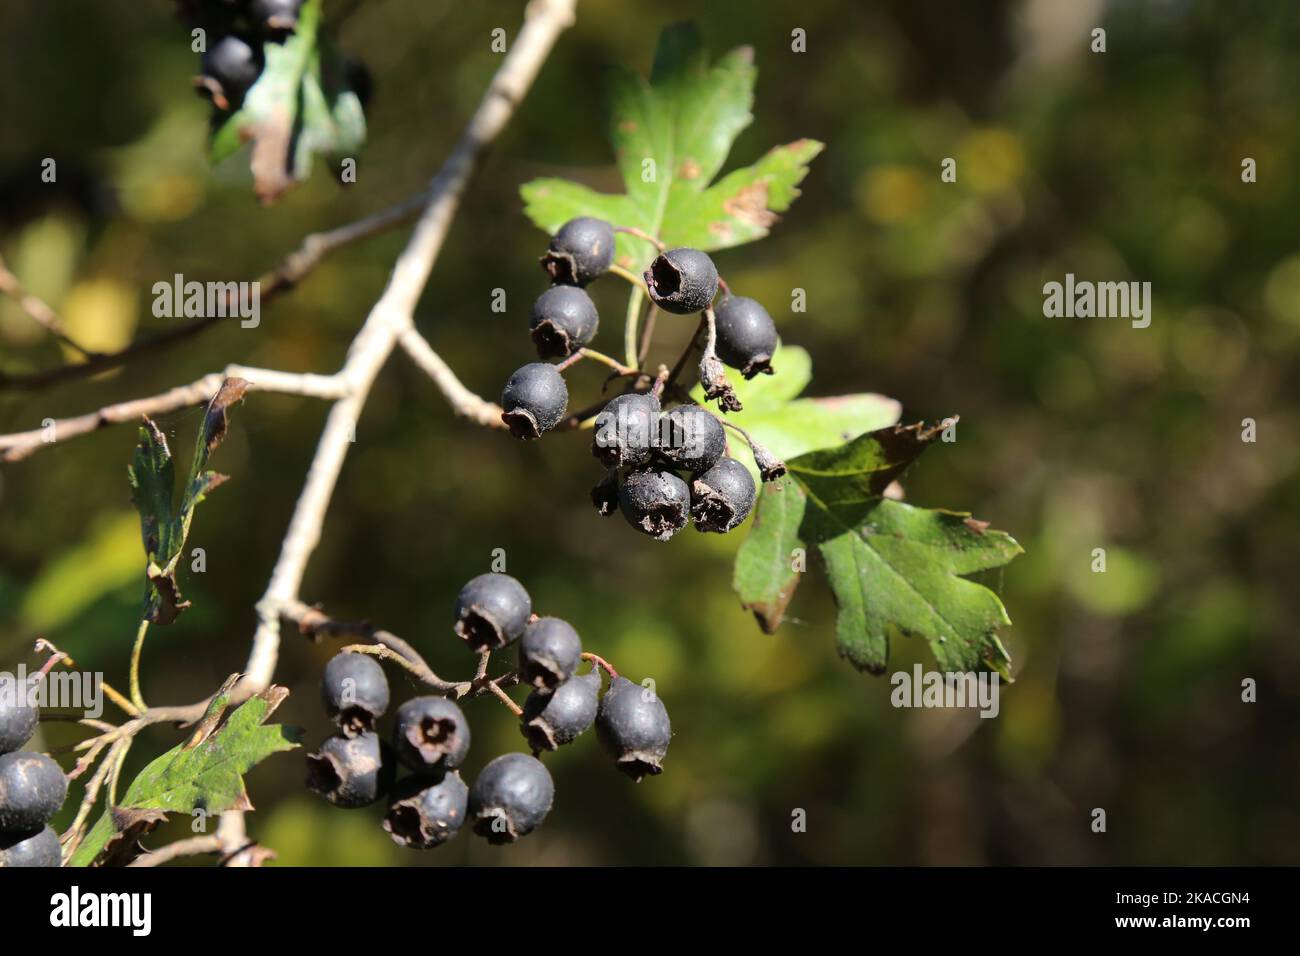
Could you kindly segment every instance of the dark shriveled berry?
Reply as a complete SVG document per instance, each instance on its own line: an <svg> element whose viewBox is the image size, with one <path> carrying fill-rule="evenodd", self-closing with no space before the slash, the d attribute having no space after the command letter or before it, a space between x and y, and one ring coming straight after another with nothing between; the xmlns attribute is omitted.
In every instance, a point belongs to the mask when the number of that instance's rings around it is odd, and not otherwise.
<svg viewBox="0 0 1300 956"><path fill-rule="evenodd" d="M601 480L592 489L590 494L593 505L601 516L609 516L618 510L619 476L617 468L611 468Z"/></svg>
<svg viewBox="0 0 1300 956"><path fill-rule="evenodd" d="M47 826L34 832L8 833L0 833L0 868L20 868L35 867L52 868L61 866L61 848L58 836L52 828Z"/></svg>
<svg viewBox="0 0 1300 956"><path fill-rule="evenodd" d="M536 439L559 423L567 407L568 397L567 387L561 374L553 365L539 362L525 365L512 374L504 387L501 403L503 409L502 420L514 437L527 440Z"/></svg>
<svg viewBox="0 0 1300 956"><path fill-rule="evenodd" d="M386 746L374 732L366 732L354 737L333 736L324 741L318 751L307 756L307 787L341 808L354 809L370 805L387 793L395 775L395 767Z"/></svg>
<svg viewBox="0 0 1300 956"><path fill-rule="evenodd" d="M658 398L649 393L631 393L617 396L605 405L594 421L592 453L605 467L631 467L647 463L652 456L658 435L661 407Z"/></svg>
<svg viewBox="0 0 1300 956"><path fill-rule="evenodd" d="M667 711L662 702L653 692L622 677L614 679L600 702L596 723L597 736L605 750L615 759L620 770L638 782L645 776L659 774L671 740L671 724Z"/></svg>
<svg viewBox="0 0 1300 956"><path fill-rule="evenodd" d="M486 765L474 782L470 792L469 811L475 832L494 844L510 843L531 832L542 823L553 805L554 785L548 770L534 757L521 753L509 753L496 758Z"/></svg>
<svg viewBox="0 0 1300 956"><path fill-rule="evenodd" d="M397 786L383 822L383 827L398 844L417 849L430 849L439 846L456 835L467 816L468 788L456 771L434 780L418 777L407 778Z"/></svg>
<svg viewBox="0 0 1300 956"><path fill-rule="evenodd" d="M752 508L756 495L755 483L748 469L735 459L724 457L710 469L694 478L691 485L691 515L698 531L724 533L731 530L744 521Z"/></svg>
<svg viewBox="0 0 1300 956"><path fill-rule="evenodd" d="M20 751L0 756L0 832L26 832L38 830L45 826L63 804L67 794L67 780L58 764L48 756L38 753Z"/></svg>
<svg viewBox="0 0 1300 956"><path fill-rule="evenodd" d="M394 748L400 761L417 774L432 775L457 768L462 764L468 752L471 740L469 725L462 711L454 702L441 697L423 696L406 701L397 711L394 729Z"/></svg>
<svg viewBox="0 0 1300 956"><path fill-rule="evenodd" d="M547 695L535 691L525 700L520 731L535 751L549 751L571 742L592 726L597 714L601 675L594 669L588 674L572 676Z"/></svg>
<svg viewBox="0 0 1300 956"><path fill-rule="evenodd" d="M626 476L619 493L620 509L629 523L636 529L661 541L666 541L687 524L689 518L690 492L686 482L671 471L650 468L631 472Z"/></svg>
<svg viewBox="0 0 1300 956"><path fill-rule="evenodd" d="M650 297L659 308L672 314L687 314L701 312L714 300L718 287L718 272L711 258L704 252L689 248L676 248L662 253L654 259L644 275Z"/></svg>
<svg viewBox="0 0 1300 956"><path fill-rule="evenodd" d="M322 700L328 716L336 721L345 736L353 736L374 729L375 721L386 712L390 698L389 684L382 668L375 660L361 653L339 653L326 664L322 681Z"/></svg>
<svg viewBox="0 0 1300 956"><path fill-rule="evenodd" d="M543 292L534 303L530 319L531 336L536 346L539 357L567 357L589 343L594 338L599 326L599 317L595 305L585 290L574 286L557 285Z"/></svg>
<svg viewBox="0 0 1300 956"><path fill-rule="evenodd" d="M680 405L665 414L661 423L659 445L658 449L661 455L675 467L694 472L709 469L724 455L726 448L726 436L722 425L714 415L698 405Z"/></svg>
<svg viewBox="0 0 1300 956"><path fill-rule="evenodd" d="M528 625L520 641L520 674L522 681L532 684L537 690L548 692L569 678L577 667L581 659L582 647L580 636L568 622L554 617L542 617Z"/></svg>
<svg viewBox="0 0 1300 956"><path fill-rule="evenodd" d="M727 296L715 307L716 341L716 353L725 364L740 370L745 378L749 379L760 373L772 374L771 360L778 343L777 330L771 317L757 300L741 296Z"/></svg>
<svg viewBox="0 0 1300 956"><path fill-rule="evenodd" d="M532 614L531 598L520 582L511 576L501 573L485 573L470 580L460 591L456 601L454 632L474 651L495 650L507 645L521 636Z"/></svg>
<svg viewBox="0 0 1300 956"><path fill-rule="evenodd" d="M28 695L28 686L11 677L0 677L0 754L16 751L25 745L35 733L39 720L37 707L30 706Z"/></svg>
<svg viewBox="0 0 1300 956"><path fill-rule="evenodd" d="M606 221L590 217L578 217L564 224L551 240L548 252L541 259L541 264L553 282L568 285L584 286L607 272L612 264L615 250L615 237L612 225Z"/></svg>

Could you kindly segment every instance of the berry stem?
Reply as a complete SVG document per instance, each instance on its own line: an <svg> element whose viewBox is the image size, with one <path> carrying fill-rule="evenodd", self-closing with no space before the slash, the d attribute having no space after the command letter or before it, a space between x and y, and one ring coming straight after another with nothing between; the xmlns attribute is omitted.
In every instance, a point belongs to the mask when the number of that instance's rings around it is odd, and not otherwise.
<svg viewBox="0 0 1300 956"><path fill-rule="evenodd" d="M630 293L625 318L624 342L625 360L629 365L637 364L638 348L637 329L644 290L642 284L635 284Z"/></svg>
<svg viewBox="0 0 1300 956"><path fill-rule="evenodd" d="M661 310L652 303L643 329L637 362L638 367L643 367L650 348L655 329L657 316Z"/></svg>
<svg viewBox="0 0 1300 956"><path fill-rule="evenodd" d="M140 622L133 647L131 656L129 678L129 689L131 702L138 711L147 710L147 706L143 699L140 688L139 673L143 646L150 621L146 618Z"/></svg>
<svg viewBox="0 0 1300 956"><path fill-rule="evenodd" d="M603 669L607 672L611 679L615 679L619 677L617 670L607 661L600 656L590 652L582 652L581 659L586 660Z"/></svg>
<svg viewBox="0 0 1300 956"><path fill-rule="evenodd" d="M451 683L444 681L426 667L422 668L383 643L374 644L353 644L342 647L340 652L365 654L395 663L404 669L418 680L431 686L445 695L460 698L470 691L472 682Z"/></svg>
<svg viewBox="0 0 1300 956"><path fill-rule="evenodd" d="M517 718L523 716L523 711L498 685L495 681L488 681L485 685L491 693L495 695Z"/></svg>
<svg viewBox="0 0 1300 956"><path fill-rule="evenodd" d="M608 271L613 274L622 278L634 287L640 286L643 280L630 271L616 264L611 264Z"/></svg>
<svg viewBox="0 0 1300 956"><path fill-rule="evenodd" d="M640 372L638 368L622 364L615 359L598 351L583 347L577 353L580 357L597 361L611 368L620 376L627 376L636 375Z"/></svg>
<svg viewBox="0 0 1300 956"><path fill-rule="evenodd" d="M718 281L718 286L724 297L724 298L729 297L731 293L729 285L723 277L719 274Z"/></svg>
<svg viewBox="0 0 1300 956"><path fill-rule="evenodd" d="M621 226L615 225L613 230L641 239L654 245L659 252L665 251L666 246L662 241L646 232L636 227Z"/></svg>

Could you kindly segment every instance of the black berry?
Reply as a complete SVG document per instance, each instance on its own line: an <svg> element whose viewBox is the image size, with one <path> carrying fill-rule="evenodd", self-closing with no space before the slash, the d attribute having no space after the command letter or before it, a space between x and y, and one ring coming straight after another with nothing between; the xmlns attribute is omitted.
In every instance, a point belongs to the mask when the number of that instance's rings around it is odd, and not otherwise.
<svg viewBox="0 0 1300 956"><path fill-rule="evenodd" d="M760 373L772 374L771 360L778 343L776 327L770 315L757 300L740 296L726 296L715 308L716 352L720 359L729 366L740 370L747 380Z"/></svg>
<svg viewBox="0 0 1300 956"><path fill-rule="evenodd" d="M334 736L325 740L317 752L307 756L307 786L340 808L351 809L368 806L383 796L391 787L395 772L391 755L376 733L367 731L354 737Z"/></svg>
<svg viewBox="0 0 1300 956"><path fill-rule="evenodd" d="M555 750L560 746L571 742L590 727L596 718L600 685L600 674L594 669L588 674L572 676L548 694L535 691L525 700L521 731L534 751Z"/></svg>
<svg viewBox="0 0 1300 956"><path fill-rule="evenodd" d="M630 472L625 478L619 492L620 509L630 524L642 532L665 542L685 526L689 518L690 492L685 481L671 471L650 468Z"/></svg>
<svg viewBox="0 0 1300 956"><path fill-rule="evenodd" d="M296 29L302 0L249 0L249 13L257 22L274 31L291 31Z"/></svg>
<svg viewBox="0 0 1300 956"><path fill-rule="evenodd" d="M651 458L658 435L661 409L659 400L651 393L631 393L617 396L605 405L594 421L592 453L606 467L622 466L629 467L645 464Z"/></svg>
<svg viewBox="0 0 1300 956"><path fill-rule="evenodd" d="M0 868L44 867L49 868L61 866L61 848L58 836L48 825L34 832L8 833L0 833Z"/></svg>
<svg viewBox="0 0 1300 956"><path fill-rule="evenodd" d="M555 283L583 286L606 273L613 261L615 246L615 237L612 225L606 221L589 217L578 217L564 224L551 240L548 251L541 259L542 266Z"/></svg>
<svg viewBox="0 0 1300 956"><path fill-rule="evenodd" d="M603 516L612 515L618 508L619 480L618 471L615 467L607 471L605 476L592 489L590 494L592 502L599 514Z"/></svg>
<svg viewBox="0 0 1300 956"><path fill-rule="evenodd" d="M554 617L542 617L528 625L520 642L520 678L543 692L548 692L569 678L581 661L582 645L580 636L568 622Z"/></svg>
<svg viewBox="0 0 1300 956"><path fill-rule="evenodd" d="M653 692L622 677L614 679L600 702L596 723L597 736L605 750L614 757L620 770L638 782L645 776L662 773L661 763L671 742L671 724L667 711L662 702Z"/></svg>
<svg viewBox="0 0 1300 956"><path fill-rule="evenodd" d="M390 698L389 685L382 668L375 660L361 653L340 653L327 662L322 682L322 698L327 714L337 722L344 735L351 736L374 729L375 721L387 711Z"/></svg>
<svg viewBox="0 0 1300 956"><path fill-rule="evenodd" d="M394 731L394 748L400 761L417 774L437 774L457 768L463 763L471 742L470 729L463 712L454 702L440 697L424 696L408 700L397 710Z"/></svg>
<svg viewBox="0 0 1300 956"><path fill-rule="evenodd" d="M27 686L19 683L16 679L0 680L0 754L16 751L25 745L34 734L38 724L38 709L30 706L27 697Z"/></svg>
<svg viewBox="0 0 1300 956"><path fill-rule="evenodd" d="M676 314L700 313L714 300L718 287L718 272L711 258L705 252L688 248L678 248L663 252L654 259L644 276L651 299L662 310Z"/></svg>
<svg viewBox="0 0 1300 956"><path fill-rule="evenodd" d="M241 99L246 91L255 83L263 68L263 59L260 46L233 34L221 37L203 53L201 60L201 70L204 75L218 82L225 97L233 103Z"/></svg>
<svg viewBox="0 0 1300 956"><path fill-rule="evenodd" d="M726 447L726 436L722 425L715 416L699 405L681 405L666 413L661 424L659 448L660 454L675 467L694 472L709 469L724 455Z"/></svg>
<svg viewBox="0 0 1300 956"><path fill-rule="evenodd" d="M731 530L744 521L752 508L756 495L756 486L747 468L735 459L724 457L708 470L694 477L691 486L691 515L698 531L724 533Z"/></svg>
<svg viewBox="0 0 1300 956"><path fill-rule="evenodd" d="M61 807L67 795L67 780L58 764L48 756L39 753L20 751L0 756L0 832L30 832L43 828Z"/></svg>
<svg viewBox="0 0 1300 956"><path fill-rule="evenodd" d="M459 592L456 603L454 632L474 651L495 650L508 645L522 635L532 613L531 599L527 591L514 577L501 573L485 573L470 580Z"/></svg>
<svg viewBox="0 0 1300 956"><path fill-rule="evenodd" d="M402 845L418 849L430 849L438 846L455 836L466 819L469 790L457 772L451 772L434 781L419 777L407 778L397 786L383 822L384 829L392 835L394 841Z"/></svg>
<svg viewBox="0 0 1300 956"><path fill-rule="evenodd" d="M575 286L556 285L542 293L534 303L530 320L531 335L540 357L566 357L589 343L598 331L599 317L595 305L586 291Z"/></svg>
<svg viewBox="0 0 1300 956"><path fill-rule="evenodd" d="M559 423L567 406L568 398L567 387L561 374L553 365L539 362L525 365L510 376L503 391L501 403L503 408L502 420L516 438L529 440L538 438Z"/></svg>
<svg viewBox="0 0 1300 956"><path fill-rule="evenodd" d="M554 785L548 770L534 757L521 753L509 753L496 758L486 765L474 782L470 793L469 810L475 832L494 844L510 843L529 833L542 823L553 805Z"/></svg>

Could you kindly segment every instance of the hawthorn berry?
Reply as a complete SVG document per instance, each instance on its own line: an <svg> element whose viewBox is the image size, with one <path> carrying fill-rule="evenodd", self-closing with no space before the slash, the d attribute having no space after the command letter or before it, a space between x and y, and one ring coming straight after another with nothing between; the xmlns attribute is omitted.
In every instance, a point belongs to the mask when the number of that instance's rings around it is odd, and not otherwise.
<svg viewBox="0 0 1300 956"><path fill-rule="evenodd" d="M16 751L27 743L35 733L39 720L37 708L29 706L25 686L20 685L16 680L11 680L0 686L0 754Z"/></svg>
<svg viewBox="0 0 1300 956"><path fill-rule="evenodd" d="M307 786L340 808L353 809L368 806L384 795L391 787L395 772L391 756L376 733L365 732L353 737L333 736L325 740L318 751L307 756Z"/></svg>
<svg viewBox="0 0 1300 956"><path fill-rule="evenodd" d="M612 264L615 250L615 238L613 226L606 221L591 217L579 217L566 222L552 238L548 251L541 259L541 264L553 282L568 285L584 286L607 272Z"/></svg>
<svg viewBox="0 0 1300 956"><path fill-rule="evenodd" d="M724 533L731 530L744 521L752 508L756 495L756 486L748 469L735 459L724 457L708 470L694 477L691 486L691 515L698 531Z"/></svg>
<svg viewBox="0 0 1300 956"><path fill-rule="evenodd" d="M58 836L48 825L34 832L0 833L0 868L11 868L34 867L52 868L61 866L61 848Z"/></svg>
<svg viewBox="0 0 1300 956"><path fill-rule="evenodd" d="M661 764L671 742L671 723L665 706L653 692L623 677L614 678L600 702L596 723L597 736L604 748L616 760L618 768L638 783L645 775L656 775L662 772Z"/></svg>
<svg viewBox="0 0 1300 956"><path fill-rule="evenodd" d="M343 734L350 737L374 729L375 721L387 711L390 698L389 684L382 668L374 659L363 654L346 652L338 654L327 663L322 681L322 700L328 716L337 722Z"/></svg>
<svg viewBox="0 0 1300 956"><path fill-rule="evenodd" d="M772 374L771 360L778 343L776 327L769 313L756 300L741 296L727 296L715 307L716 353L724 363L741 371L745 378L749 379L760 373Z"/></svg>
<svg viewBox="0 0 1300 956"><path fill-rule="evenodd" d="M302 0L249 0L249 13L258 23L274 31L291 31L296 29Z"/></svg>
<svg viewBox="0 0 1300 956"><path fill-rule="evenodd" d="M681 405L671 410L664 415L660 431L659 453L675 467L694 472L705 470L713 466L725 453L727 443L723 426L714 415L699 405Z"/></svg>
<svg viewBox="0 0 1300 956"><path fill-rule="evenodd" d="M503 573L490 572L472 578L459 592L456 603L454 632L475 652L499 649L511 643L522 635L532 613L531 597L518 580Z"/></svg>
<svg viewBox="0 0 1300 956"><path fill-rule="evenodd" d="M638 530L661 541L668 540L688 523L690 500L690 491L685 481L673 472L652 467L629 472L619 491L620 509L629 523Z"/></svg>
<svg viewBox="0 0 1300 956"><path fill-rule="evenodd" d="M471 742L469 725L461 709L452 701L437 696L420 696L407 701L400 706L396 714L393 743L398 759L415 773L424 775L437 774L457 768L463 763Z"/></svg>
<svg viewBox="0 0 1300 956"><path fill-rule="evenodd" d="M466 818L468 799L468 788L458 773L453 771L435 780L421 777L407 778L397 786L383 822L383 827L398 844L417 849L430 849L439 846L456 835Z"/></svg>
<svg viewBox="0 0 1300 956"><path fill-rule="evenodd" d="M38 830L45 826L63 804L67 794L67 779L58 764L45 754L23 751L0 755L0 832L29 832Z"/></svg>
<svg viewBox="0 0 1300 956"><path fill-rule="evenodd" d="M701 312L714 300L718 287L718 272L711 258L704 251L688 248L677 248L658 254L644 274L650 298L661 309L672 314L687 314Z"/></svg>
<svg viewBox="0 0 1300 956"><path fill-rule="evenodd" d="M629 393L617 396L607 403L595 419L592 453L606 467L624 466L629 467L645 464L651 459L658 437L661 408L658 398L650 393Z"/></svg>
<svg viewBox="0 0 1300 956"><path fill-rule="evenodd" d="M547 693L570 677L580 662L582 647L580 636L568 622L555 617L541 617L527 626L520 642L520 672L521 680L532 684L537 690Z"/></svg>
<svg viewBox="0 0 1300 956"><path fill-rule="evenodd" d="M610 468L605 475L592 489L590 494L592 502L599 514L603 516L612 515L618 508L619 480L617 468Z"/></svg>
<svg viewBox="0 0 1300 956"><path fill-rule="evenodd" d="M599 673L594 669L586 674L572 676L548 694L535 691L525 700L520 731L535 751L555 750L560 746L571 742L593 725L597 713L599 692L601 684Z"/></svg>
<svg viewBox="0 0 1300 956"><path fill-rule="evenodd" d="M510 376L503 391L501 402L503 410L502 419L514 437L527 440L536 439L559 423L567 407L568 399L567 387L562 376L555 366L545 363L537 362L524 365Z"/></svg>
<svg viewBox="0 0 1300 956"><path fill-rule="evenodd" d="M475 832L494 844L509 843L533 831L545 819L551 808L554 796L554 785L549 772L539 760L524 753L508 753L494 759L486 765L475 780L470 792L469 810Z"/></svg>
<svg viewBox="0 0 1300 956"><path fill-rule="evenodd" d="M232 102L238 101L256 81L263 68L263 58L260 46L256 41L251 42L235 34L230 34L220 38L204 52L201 58L201 70L204 75L218 82L226 98Z"/></svg>
<svg viewBox="0 0 1300 956"><path fill-rule="evenodd" d="M533 305L530 321L531 336L536 346L539 357L566 357L592 341L598 329L599 317L595 305L584 289L570 285L556 285L542 293Z"/></svg>

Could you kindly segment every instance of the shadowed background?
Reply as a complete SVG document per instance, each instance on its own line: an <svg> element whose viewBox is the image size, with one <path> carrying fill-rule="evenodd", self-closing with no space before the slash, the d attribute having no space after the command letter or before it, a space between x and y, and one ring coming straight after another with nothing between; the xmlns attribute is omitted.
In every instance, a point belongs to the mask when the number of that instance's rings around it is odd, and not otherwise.
<svg viewBox="0 0 1300 956"><path fill-rule="evenodd" d="M961 414L958 442L934 447L905 480L911 503L968 510L1013 534L1028 551L993 581L1016 625L1003 635L1018 674L998 717L890 708L890 686L835 659L830 592L814 569L777 635L762 635L729 588L737 535L682 534L664 546L594 515L586 494L600 472L576 433L527 444L456 421L429 382L398 353L381 374L363 417L301 595L343 619L367 617L413 642L441 674L468 675L474 662L449 632L454 594L501 547L540 611L570 619L593 649L633 677L654 676L677 731L663 775L636 786L613 771L591 733L547 760L557 782L556 806L543 830L506 850L463 835L434 854L400 850L379 827L380 810L337 811L304 791L302 753L275 756L250 774L250 832L288 864L561 863L1032 863L1211 864L1300 862L1300 656L1294 621L1300 516L1294 395L1300 327L1296 95L1300 15L1290 4L1105 3L627 3L581 0L578 18L471 187L416 315L420 328L471 389L494 399L509 372L534 356L525 328L546 239L521 216L518 185L543 174L619 189L604 131L602 73L610 62L647 70L660 26L693 16L713 53L751 43L759 70L754 124L739 137L727 169L801 136L828 143L772 237L716 256L730 283L769 305L784 339L811 351L816 395L876 390L901 400L905 422ZM376 86L356 185L341 188L325 168L272 209L253 203L244 155L210 170L204 156L208 107L189 88L196 58L165 0L90 4L54 0L0 7L0 256L90 347L110 350L177 320L152 318L150 286L162 279L249 280L277 262L307 232L355 219L419 189L442 161L497 65L491 29L517 30L522 4L408 0L325 4L343 48L368 63ZM117 426L0 468L0 668L18 663L42 635L124 687L144 563L125 476L135 429ZM232 477L197 512L189 545L205 548L208 571L181 579L194 608L148 640L142 680L151 703L191 703L243 664L263 590L326 410L317 400L256 394L239 407L213 466ZM405 239L395 232L340 251L245 331L234 322L99 379L37 393L0 393L0 430L7 432L187 382L228 363L333 372ZM1065 276L1153 283L1153 323L1142 331L1121 320L1043 318L1041 286ZM316 685L332 649L286 633L277 681L294 691L276 718L306 727L309 746L328 733ZM18 374L70 359L10 301L0 301L0 370ZM510 714L486 697L466 705L475 736L468 771L524 743ZM611 279L595 288L605 322L595 347L618 353L624 288ZM199 411L161 420L178 456L189 455ZM680 350L694 323L661 316L657 361ZM131 752L135 770L180 737L155 728ZM893 645L890 671L930 659L918 640ZM601 375L580 367L569 382L578 403L595 394ZM59 183L39 184L44 156L58 159ZM1088 52L1093 27L1107 28L1107 53ZM942 158L958 159L958 183L940 182ZM1241 183L1242 157L1258 161L1258 183ZM790 313L792 288L807 289L808 312ZM1240 702L1245 677L1259 681L1259 703ZM1108 833L1089 830L1095 807L1108 811ZM807 53L790 51L793 28L807 30ZM1095 547L1107 549L1107 573L1090 572ZM495 287L507 290L508 312L490 311ZM1240 440L1245 417L1258 421L1258 442ZM68 743L67 728L51 726L42 744ZM807 810L807 833L791 832L793 809ZM393 671L395 698L417 692ZM185 820L149 840L187 834Z"/></svg>

